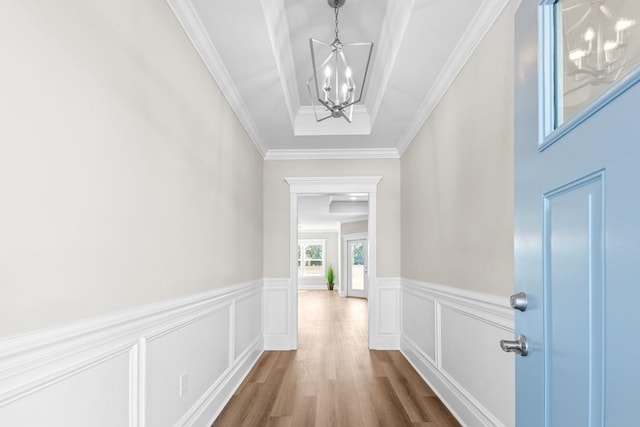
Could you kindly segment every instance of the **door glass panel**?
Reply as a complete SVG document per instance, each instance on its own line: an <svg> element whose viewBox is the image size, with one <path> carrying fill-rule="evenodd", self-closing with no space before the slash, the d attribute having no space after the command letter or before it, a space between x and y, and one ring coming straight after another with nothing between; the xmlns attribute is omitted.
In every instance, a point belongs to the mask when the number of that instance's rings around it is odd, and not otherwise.
<svg viewBox="0 0 640 427"><path fill-rule="evenodd" d="M351 258L350 262L351 270L352 290L364 290L364 246L363 242L355 242L351 244Z"/></svg>
<svg viewBox="0 0 640 427"><path fill-rule="evenodd" d="M640 62L640 0L560 0L556 5L556 65L558 69L556 75L556 127L569 120L584 109L614 83L619 80Z"/></svg>

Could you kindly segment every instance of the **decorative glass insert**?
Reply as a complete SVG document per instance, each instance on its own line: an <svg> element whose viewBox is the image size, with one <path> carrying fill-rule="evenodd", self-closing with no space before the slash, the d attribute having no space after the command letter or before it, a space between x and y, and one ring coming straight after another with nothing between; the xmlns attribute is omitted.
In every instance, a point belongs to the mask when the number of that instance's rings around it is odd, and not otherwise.
<svg viewBox="0 0 640 427"><path fill-rule="evenodd" d="M592 102L640 62L640 0L559 0L555 5L555 62L556 66L555 83L555 128L569 120L585 109Z"/></svg>

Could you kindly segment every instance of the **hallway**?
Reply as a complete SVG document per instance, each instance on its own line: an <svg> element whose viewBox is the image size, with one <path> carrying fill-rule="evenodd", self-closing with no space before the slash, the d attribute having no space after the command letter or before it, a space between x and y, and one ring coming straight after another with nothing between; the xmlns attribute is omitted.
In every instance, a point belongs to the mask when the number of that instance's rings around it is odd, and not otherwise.
<svg viewBox="0 0 640 427"><path fill-rule="evenodd" d="M352 298L340 298L336 292L320 291L304 291L299 293L299 350L285 352L265 351L216 421L213 426L312 426L418 426L455 426L460 425L406 360L399 351L370 351L367 347L367 300Z"/></svg>

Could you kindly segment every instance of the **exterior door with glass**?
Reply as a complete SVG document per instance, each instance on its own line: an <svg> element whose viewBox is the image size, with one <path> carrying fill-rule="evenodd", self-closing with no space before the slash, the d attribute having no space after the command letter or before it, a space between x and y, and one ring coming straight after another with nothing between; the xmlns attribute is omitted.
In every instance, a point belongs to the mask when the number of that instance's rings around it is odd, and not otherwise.
<svg viewBox="0 0 640 427"><path fill-rule="evenodd" d="M638 28L633 28L640 17L638 0L524 1L516 14L515 71L515 292L524 292L511 302L518 309L515 314L515 339L501 343L504 350L516 351L516 426L624 426L637 423L639 368L636 356L640 350L637 328L640 323L640 282L640 83Z"/></svg>
<svg viewBox="0 0 640 427"><path fill-rule="evenodd" d="M366 238L356 240L347 240L347 257L348 261L347 266L347 296L366 298L368 286L367 251L368 247Z"/></svg>

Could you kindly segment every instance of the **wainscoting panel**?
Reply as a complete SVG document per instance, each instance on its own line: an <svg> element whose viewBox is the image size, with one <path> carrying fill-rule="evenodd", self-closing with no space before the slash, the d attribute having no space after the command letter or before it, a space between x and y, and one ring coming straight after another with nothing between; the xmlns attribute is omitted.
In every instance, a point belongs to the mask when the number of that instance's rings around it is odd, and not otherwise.
<svg viewBox="0 0 640 427"><path fill-rule="evenodd" d="M509 306L508 298L482 294L443 286L402 279L402 326L401 351L462 423L466 425L511 426L515 424L515 400L514 355L501 352L499 345L500 339L512 339L514 331L512 310Z"/></svg>
<svg viewBox="0 0 640 427"><path fill-rule="evenodd" d="M243 357L246 352L251 349L256 338L262 336L262 292L257 291L237 299L235 302L234 324L235 336L233 360L237 362L239 358Z"/></svg>
<svg viewBox="0 0 640 427"><path fill-rule="evenodd" d="M400 278L378 278L374 290L377 293L375 298L368 301L377 305L377 310L370 310L369 313L377 317L369 320L373 322L373 327L369 329L373 335L370 339L371 348L382 350L396 350L400 348L400 315L401 311Z"/></svg>
<svg viewBox="0 0 640 427"><path fill-rule="evenodd" d="M288 350L296 348L296 326L294 322L296 321L297 299L297 290L292 288L291 281L287 278L273 278L264 280L264 340L265 350Z"/></svg>
<svg viewBox="0 0 640 427"><path fill-rule="evenodd" d="M21 426L129 426L129 353L125 351L92 363L76 365L59 377L50 382L14 398L0 408L0 425L16 427Z"/></svg>
<svg viewBox="0 0 640 427"><path fill-rule="evenodd" d="M146 358L146 425L150 426L175 425L182 416L195 404L196 400L230 368L230 305L225 305L201 318L184 324L177 329L147 339ZM181 375L186 383L183 393L180 392Z"/></svg>
<svg viewBox="0 0 640 427"><path fill-rule="evenodd" d="M456 384L461 391L468 393L467 397L471 400L475 400L499 420L507 420L514 415L515 400L511 397L505 395L504 390L511 390L514 386L514 354L502 352L498 344L501 339L512 339L513 332L490 323L482 321L462 311L443 305L441 309L441 328L443 332L441 342L441 371L451 382ZM453 336L451 331L465 331L464 338ZM505 373L505 366L511 371Z"/></svg>
<svg viewBox="0 0 640 427"><path fill-rule="evenodd" d="M411 341L415 348L421 349L427 359L435 366L436 364L436 326L436 305L435 300L421 293L404 288L402 294L402 339ZM430 327L425 327L425 325L430 325Z"/></svg>
<svg viewBox="0 0 640 427"><path fill-rule="evenodd" d="M62 327L11 338L0 341L0 425L16 427L41 425L58 426L118 426L141 427L186 426L209 426L222 409L263 351L261 306L263 281L259 280L212 291L204 294L140 307Z"/></svg>

